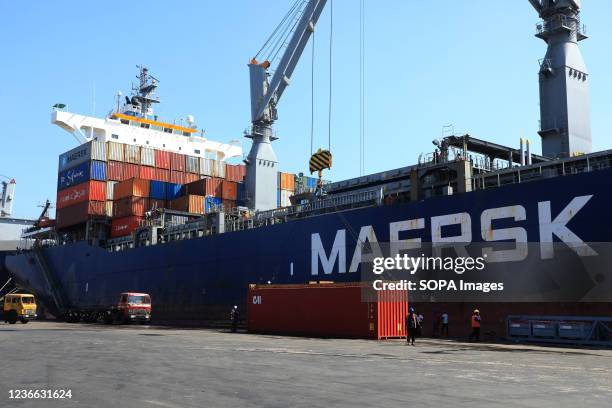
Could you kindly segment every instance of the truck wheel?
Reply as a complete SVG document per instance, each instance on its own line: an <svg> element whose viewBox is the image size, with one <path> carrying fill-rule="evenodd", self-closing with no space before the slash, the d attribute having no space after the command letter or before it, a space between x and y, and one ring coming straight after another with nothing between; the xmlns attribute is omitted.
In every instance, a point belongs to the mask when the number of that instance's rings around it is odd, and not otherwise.
<svg viewBox="0 0 612 408"><path fill-rule="evenodd" d="M27 324L28 322L28 320L24 318L21 318L20 321L22 324Z"/></svg>
<svg viewBox="0 0 612 408"><path fill-rule="evenodd" d="M17 321L17 315L16 311L12 310L8 312L7 316L7 320L9 323L10 324L15 324Z"/></svg>

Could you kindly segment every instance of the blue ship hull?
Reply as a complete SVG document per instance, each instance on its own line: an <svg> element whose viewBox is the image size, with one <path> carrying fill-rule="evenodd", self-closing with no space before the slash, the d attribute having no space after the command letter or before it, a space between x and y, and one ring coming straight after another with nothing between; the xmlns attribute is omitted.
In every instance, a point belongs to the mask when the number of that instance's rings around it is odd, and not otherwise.
<svg viewBox="0 0 612 408"><path fill-rule="evenodd" d="M601 170L581 174L559 177L448 196L436 197L416 202L372 207L322 215L271 226L114 252L82 242L41 250L54 283L42 274L39 259L31 252L7 257L6 264L19 283L42 299L50 299L50 286L57 285L71 308L84 308L114 302L121 291L137 291L151 293L156 317L162 319L226 319L229 304L245 304L248 285L255 283L303 283L316 280L343 281L360 281L360 272L350 272L350 265L356 246L356 239L363 227L371 226L378 242L388 242L390 238L390 224L398 221L424 218L424 228L406 232L406 237L420 237L424 243L432 241L431 218L447 214L470 213L472 242L482 241L481 214L487 209L519 205L525 208L526 220L501 219L495 228L521 227L526 229L528 241L536 243L541 240L539 204L549 202L552 220L577 197L589 197L586 203L572 217L566 226L584 242L612 242L612 219L610 211L612 192L609 188L612 170ZM321 242L325 254L329 255L338 232L345 230L344 256L338 257L331 270L324 270L312 242ZM529 268L546 264L539 253L529 253Z"/></svg>

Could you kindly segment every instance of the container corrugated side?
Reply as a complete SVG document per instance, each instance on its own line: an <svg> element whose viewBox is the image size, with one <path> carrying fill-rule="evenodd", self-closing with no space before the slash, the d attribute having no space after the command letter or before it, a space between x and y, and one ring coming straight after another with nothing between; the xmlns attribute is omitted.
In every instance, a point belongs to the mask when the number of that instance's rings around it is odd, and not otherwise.
<svg viewBox="0 0 612 408"><path fill-rule="evenodd" d="M134 179L125 180L116 184L114 187L114 191L113 196L115 200L124 198L132 196L139 197L148 197L149 193L150 181L148 180L138 179L134 178Z"/></svg>
<svg viewBox="0 0 612 408"><path fill-rule="evenodd" d="M295 175L290 173L288 173L278 172L278 188L283 190L294 191L295 191Z"/></svg>
<svg viewBox="0 0 612 408"><path fill-rule="evenodd" d="M184 184L190 183L196 181L200 179L201 175L192 173L184 173Z"/></svg>
<svg viewBox="0 0 612 408"><path fill-rule="evenodd" d="M168 151L159 150L155 149L155 167L165 169L170 169L170 152Z"/></svg>
<svg viewBox="0 0 612 408"><path fill-rule="evenodd" d="M107 167L107 176L108 180L118 181L122 181L124 178L123 169L124 171L124 165L122 162L116 161L109 161Z"/></svg>
<svg viewBox="0 0 612 408"><path fill-rule="evenodd" d="M90 141L60 155L59 158L58 172L60 172L84 162L93 160L106 161L106 145L102 142L94 141Z"/></svg>
<svg viewBox="0 0 612 408"><path fill-rule="evenodd" d="M185 173L181 171L172 171L174 170L170 171L170 181L171 183L180 184L184 184L185 182Z"/></svg>
<svg viewBox="0 0 612 408"><path fill-rule="evenodd" d="M160 181L169 182L170 180L170 170L161 168L155 168L154 170L154 174L153 179L156 180Z"/></svg>
<svg viewBox="0 0 612 408"><path fill-rule="evenodd" d="M151 180L154 178L155 172L155 168L147 166L141 165L139 169L139 178L142 179Z"/></svg>
<svg viewBox="0 0 612 408"><path fill-rule="evenodd" d="M119 182L117 181L107 181L106 195L106 199L109 200L113 200L114 198L114 186Z"/></svg>
<svg viewBox="0 0 612 408"><path fill-rule="evenodd" d="M216 174L214 174L215 177L224 178L226 178L226 163L222 161L217 161L217 167L216 165L217 171L216 169Z"/></svg>
<svg viewBox="0 0 612 408"><path fill-rule="evenodd" d="M108 142L107 145L107 155L109 162L110 160L114 161L123 162L124 160L124 145L120 143L112 142Z"/></svg>
<svg viewBox="0 0 612 408"><path fill-rule="evenodd" d="M200 167L200 174L209 176L213 176L215 172L216 165L216 161L212 159L204 158L200 158L199 169Z"/></svg>
<svg viewBox="0 0 612 408"><path fill-rule="evenodd" d="M172 183L166 183L166 200L173 200L181 196L183 188L182 184Z"/></svg>
<svg viewBox="0 0 612 408"><path fill-rule="evenodd" d="M144 216L146 212L150 210L149 203L149 199L145 197L137 197L132 196L119 199L115 199L113 203L113 216L119 218L131 216L135 215L138 216Z"/></svg>
<svg viewBox="0 0 612 408"><path fill-rule="evenodd" d="M185 195L187 196L180 197L170 202L170 208L173 210L191 213L196 214L204 214L205 207L204 204L204 197L199 195Z"/></svg>
<svg viewBox="0 0 612 408"><path fill-rule="evenodd" d="M186 163L185 157L183 154L171 152L170 155L170 166L171 170L183 172L185 171L185 167Z"/></svg>
<svg viewBox="0 0 612 408"><path fill-rule="evenodd" d="M290 197L294 194L292 191L284 190L278 190L279 194L279 207L286 207L291 206L291 204Z"/></svg>
<svg viewBox="0 0 612 408"><path fill-rule="evenodd" d="M91 216L105 216L105 201L86 201L67 207L56 210L56 228L63 228L86 222Z"/></svg>
<svg viewBox="0 0 612 408"><path fill-rule="evenodd" d="M59 191L57 195L56 208L60 209L85 201L106 201L106 182L96 181L90 180L90 181Z"/></svg>
<svg viewBox="0 0 612 408"><path fill-rule="evenodd" d="M223 208L222 205L222 200L219 198L212 196L207 196L204 200L205 209L205 213L217 212L221 210Z"/></svg>
<svg viewBox="0 0 612 408"><path fill-rule="evenodd" d="M113 201L106 201L105 204L105 215L109 217L113 217Z"/></svg>
<svg viewBox="0 0 612 408"><path fill-rule="evenodd" d="M136 164L140 164L141 160L141 150L140 146L132 145L126 145L128 144L124 145L124 161L128 163Z"/></svg>
<svg viewBox="0 0 612 408"><path fill-rule="evenodd" d="M190 173L199 174L199 157L191 156L186 156L186 172Z"/></svg>
<svg viewBox="0 0 612 408"><path fill-rule="evenodd" d="M135 164L127 163L122 163L123 167L123 180L127 180L133 178L137 178L139 175L139 165Z"/></svg>
<svg viewBox="0 0 612 408"><path fill-rule="evenodd" d="M153 199L161 200L165 200L166 198L166 182L160 181L151 180L150 183L150 197Z"/></svg>
<svg viewBox="0 0 612 408"><path fill-rule="evenodd" d="M85 162L63 171L58 174L58 191L68 188L72 186L80 184L89 180L91 167L90 166L90 162Z"/></svg>
<svg viewBox="0 0 612 408"><path fill-rule="evenodd" d="M141 222L143 218L136 216L130 216L132 217L117 218L112 220L111 227L111 237L115 238L118 237L130 235L135 229L139 227Z"/></svg>
<svg viewBox="0 0 612 408"><path fill-rule="evenodd" d="M245 173L244 169L245 165L236 165L226 164L226 177L225 177L228 181L237 182L243 182L243 180Z"/></svg>
<svg viewBox="0 0 612 408"><path fill-rule="evenodd" d="M223 180L218 178L205 178L184 185L184 194L192 194L206 196L215 196L221 198L222 192L222 184Z"/></svg>
<svg viewBox="0 0 612 408"><path fill-rule="evenodd" d="M237 183L225 180L223 180L221 184L221 198L224 200L229 200L236 201L237 199Z"/></svg>
<svg viewBox="0 0 612 408"><path fill-rule="evenodd" d="M91 163L91 168L90 177L92 180L105 181L107 180L107 167L106 162L99 161L94 159Z"/></svg>
<svg viewBox="0 0 612 408"><path fill-rule="evenodd" d="M142 165L154 167L156 166L155 161L155 151L153 148L147 147L142 147L141 150L141 157L140 164Z"/></svg>

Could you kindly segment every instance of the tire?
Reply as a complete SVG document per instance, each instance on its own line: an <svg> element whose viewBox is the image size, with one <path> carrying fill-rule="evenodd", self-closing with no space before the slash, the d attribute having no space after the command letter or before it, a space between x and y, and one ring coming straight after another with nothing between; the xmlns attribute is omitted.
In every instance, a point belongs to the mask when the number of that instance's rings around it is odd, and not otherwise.
<svg viewBox="0 0 612 408"><path fill-rule="evenodd" d="M28 319L24 318L21 318L20 321L22 324L26 324L28 323Z"/></svg>
<svg viewBox="0 0 612 408"><path fill-rule="evenodd" d="M7 320L9 323L10 324L15 324L17 321L18 320L16 311L12 310L8 312L7 316Z"/></svg>

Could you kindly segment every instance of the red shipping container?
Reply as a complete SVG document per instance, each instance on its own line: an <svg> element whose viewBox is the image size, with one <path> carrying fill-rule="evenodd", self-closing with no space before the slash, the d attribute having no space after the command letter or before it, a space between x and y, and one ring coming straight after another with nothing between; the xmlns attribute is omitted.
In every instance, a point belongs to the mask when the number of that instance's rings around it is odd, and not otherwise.
<svg viewBox="0 0 612 408"><path fill-rule="evenodd" d="M98 181L90 180L90 181L82 183L72 187L57 192L57 197L56 208L60 209L79 203L86 201L106 201L106 181Z"/></svg>
<svg viewBox="0 0 612 408"><path fill-rule="evenodd" d="M120 181L124 180L123 175L123 164L122 162L114 161L109 161L107 165L107 176L108 180L113 181Z"/></svg>
<svg viewBox="0 0 612 408"><path fill-rule="evenodd" d="M170 171L170 182L176 184L185 184L185 173L180 171Z"/></svg>
<svg viewBox="0 0 612 408"><path fill-rule="evenodd" d="M200 179L200 175L198 174L189 173L185 173L184 182L184 184L187 184Z"/></svg>
<svg viewBox="0 0 612 408"><path fill-rule="evenodd" d="M149 203L149 199L144 197L128 197L120 199L113 201L113 216L119 218L131 216L144 216L146 211L149 211L150 208Z"/></svg>
<svg viewBox="0 0 612 408"><path fill-rule="evenodd" d="M127 163L123 163L123 180L128 180L134 178L138 178L139 174L139 165L135 164Z"/></svg>
<svg viewBox="0 0 612 408"><path fill-rule="evenodd" d="M154 171L153 180L168 182L170 181L170 170L161 168L154 168Z"/></svg>
<svg viewBox="0 0 612 408"><path fill-rule="evenodd" d="M374 339L393 338L406 338L405 320L408 310L408 291L374 291L370 285L357 283L349 284L335 284L275 285L250 285L247 300L247 320L248 330L252 332L327 337L368 338Z"/></svg>
<svg viewBox="0 0 612 408"><path fill-rule="evenodd" d="M170 208L173 210L191 213L198 214L205 214L205 208L204 197L199 195L185 195L187 196L180 197L170 202Z"/></svg>
<svg viewBox="0 0 612 408"><path fill-rule="evenodd" d="M171 152L158 150L156 148L155 153L155 165L157 168L170 169L170 153Z"/></svg>
<svg viewBox="0 0 612 408"><path fill-rule="evenodd" d="M225 175L226 180L234 182L243 182L243 179L245 175L245 166L243 165L234 165L226 164L226 168Z"/></svg>
<svg viewBox="0 0 612 408"><path fill-rule="evenodd" d="M154 167L146 166L141 165L139 169L139 178L141 179L150 180L154 179L154 172L155 168Z"/></svg>
<svg viewBox="0 0 612 408"><path fill-rule="evenodd" d="M179 153L175 153L171 152L170 155L170 161L171 167L170 165L171 170L184 172L186 167L186 160L184 155Z"/></svg>
<svg viewBox="0 0 612 408"><path fill-rule="evenodd" d="M111 229L111 237L114 238L129 235L137 228L139 227L142 219L142 217L134 216L129 217L117 218L112 220Z"/></svg>
<svg viewBox="0 0 612 408"><path fill-rule="evenodd" d="M71 206L56 210L56 224L57 228L62 228L86 222L91 216L105 216L105 202L95 201L86 201Z"/></svg>
<svg viewBox="0 0 612 408"><path fill-rule="evenodd" d="M136 178L132 178L118 183L114 185L113 199L115 200L124 198L132 196L141 197L149 197L150 191L150 181Z"/></svg>
<svg viewBox="0 0 612 408"><path fill-rule="evenodd" d="M221 186L221 198L224 200L230 200L234 201L237 200L237 183L229 181L223 180Z"/></svg>
<svg viewBox="0 0 612 408"><path fill-rule="evenodd" d="M219 197L221 194L221 188L223 180L218 178L205 178L186 184L185 187L185 194L192 194L204 196L215 196Z"/></svg>

